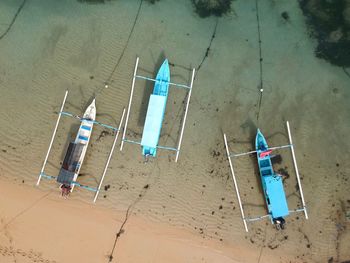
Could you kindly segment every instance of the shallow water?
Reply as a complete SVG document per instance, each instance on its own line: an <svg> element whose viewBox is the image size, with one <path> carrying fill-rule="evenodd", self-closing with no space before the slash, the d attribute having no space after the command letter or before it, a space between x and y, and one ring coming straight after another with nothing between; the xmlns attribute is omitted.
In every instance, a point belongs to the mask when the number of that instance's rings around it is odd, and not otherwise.
<svg viewBox="0 0 350 263"><path fill-rule="evenodd" d="M350 255L346 248L350 241L349 224L345 216L350 206L346 193L349 188L349 111L349 78L341 68L333 66L314 56L315 41L309 38L303 15L297 3L289 1L259 1L259 10L262 56L262 78L264 90L259 111L260 79L258 32L255 1L234 1L231 14L220 18L212 17L201 19L194 12L190 1L162 0L153 5L143 1L111 1L104 4L85 4L75 1L31 0L26 3L9 32L0 42L0 110L2 114L0 130L0 176L34 186L41 167L64 93L67 88L69 93L65 110L81 115L92 98L97 97L97 117L100 122L117 125L123 108L127 106L136 55L140 57L139 73L152 77L165 56L172 63L171 76L173 82L188 83L192 67L198 68L179 163L174 163L174 154L159 150L158 158L144 165L139 147L126 144L122 154L116 149L104 185L112 186L107 191L103 190L98 200L99 205L121 210L131 207L132 212L154 221L163 221L192 230L205 238L219 239L233 245L238 243L250 246L261 262L271 254L281 257L282 262L297 261L324 262L333 257L334 261L348 260ZM223 131L227 134L232 152L243 152L251 149L257 126L261 129L271 146L288 143L285 120L290 122L310 218L307 222L301 214L287 217L287 230L277 233L267 221L255 223L248 234L244 232L223 143ZM266 213L253 157L242 157L234 162L244 205L249 216ZM96 126L79 181L85 184L96 185L102 173L113 138L109 135L101 137L103 129ZM178 137L186 92L171 88L162 132L161 145L175 146ZM128 132L130 140L140 138L151 86L142 81L137 81ZM56 175L70 138L74 138L78 125L74 120L63 117L49 160L46 173ZM290 208L300 205L290 153L281 151L283 163L275 166L276 170L283 167L290 175L285 185ZM0 32L6 30L21 1L6 1L0 2ZM78 188L70 197L89 202L93 194ZM39 189L44 190L57 188L55 184L44 180ZM288 11L290 18L287 22L280 16L283 11ZM103 88L106 81L110 88Z"/></svg>

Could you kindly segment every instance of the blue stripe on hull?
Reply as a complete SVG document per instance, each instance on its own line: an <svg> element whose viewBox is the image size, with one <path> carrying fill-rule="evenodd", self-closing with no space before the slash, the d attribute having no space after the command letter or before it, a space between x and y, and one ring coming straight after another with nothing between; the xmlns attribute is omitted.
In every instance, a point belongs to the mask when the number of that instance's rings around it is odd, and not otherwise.
<svg viewBox="0 0 350 263"><path fill-rule="evenodd" d="M90 126L82 125L81 128L85 130L91 131L91 127Z"/></svg>
<svg viewBox="0 0 350 263"><path fill-rule="evenodd" d="M82 140L88 141L88 137L80 135L79 136L78 138Z"/></svg>

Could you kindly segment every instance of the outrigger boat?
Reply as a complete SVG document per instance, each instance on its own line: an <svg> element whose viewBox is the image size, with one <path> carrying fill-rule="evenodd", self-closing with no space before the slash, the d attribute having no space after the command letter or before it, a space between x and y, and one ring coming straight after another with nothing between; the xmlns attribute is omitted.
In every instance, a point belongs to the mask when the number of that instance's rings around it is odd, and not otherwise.
<svg viewBox="0 0 350 263"><path fill-rule="evenodd" d="M245 229L248 232L247 222L257 221L267 217L269 217L277 229L284 229L285 223L285 217L289 215L292 212L304 212L305 218L308 219L308 215L306 207L299 174L294 151L294 147L292 143L292 139L289 126L289 122L287 122L288 135L290 144L286 145L269 148L265 138L258 128L255 140L255 151L236 154L230 153L227 141L226 135L224 134L225 145L232 176L238 200L242 218ZM256 153L261 181L268 213L267 215L251 218L245 217L241 199L238 188L237 180L236 179L233 168L232 157L237 157ZM286 196L284 190L282 176L274 172L271 160L271 154L273 150L284 148L290 148L291 150L294 166L303 207L289 211Z"/></svg>
<svg viewBox="0 0 350 263"><path fill-rule="evenodd" d="M66 196L73 191L75 185L88 190L95 192L94 202L96 202L99 193L111 158L113 153L123 120L125 112L124 108L118 129L109 125L103 124L95 120L96 116L96 111L95 98L87 108L82 118L71 113L63 111L68 93L68 91L66 91L64 98L58 117L47 153L37 182L37 186L39 185L42 178L51 179L55 179L59 184L62 191L62 195ZM99 184L97 188L92 187L80 184L77 180L81 167L83 163L92 132L94 124L100 125L106 128L112 129L116 133L110 153ZM74 142L70 142L60 171L57 177L45 174L45 168L52 145L56 134L60 119L62 115L76 118L81 121L79 129Z"/></svg>
<svg viewBox="0 0 350 263"><path fill-rule="evenodd" d="M143 155L147 161L149 156L156 157L157 149L162 149L174 151L176 152L176 162L178 161L187 114L192 90L195 73L195 69L192 70L192 76L190 86L172 83L170 81L170 74L169 63L167 59L165 59L158 72L155 79L143 76L137 75L137 71L139 60L137 57L136 61L133 78L126 120L120 150L122 151L124 143L125 142L141 145ZM170 85L179 87L189 89L186 107L183 121L179 140L176 148L172 147L158 145L167 102L168 90ZM154 82L154 87L153 92L150 97L144 126L142 136L141 142L129 140L125 138L126 136L127 128L130 112L136 78Z"/></svg>
<svg viewBox="0 0 350 263"><path fill-rule="evenodd" d="M275 173L272 166L271 157L270 153L273 151L269 149L266 140L258 128L256 139L256 152L260 174L264 195L269 215L277 228L281 227L283 230L285 221L283 218L289 214L287 202L283 186L282 179L280 175Z"/></svg>
<svg viewBox="0 0 350 263"><path fill-rule="evenodd" d="M74 142L70 142L69 146L66 153L61 169L57 178L57 182L61 184L62 191L65 188L73 191L74 186L78 176L85 157L85 156L90 139L96 115L95 98L87 108L84 114L77 134Z"/></svg>
<svg viewBox="0 0 350 263"><path fill-rule="evenodd" d="M149 102L148 107L146 118L141 140L142 154L145 156L156 156L157 148L166 106L168 95L168 91L170 79L170 71L168 61L169 60L165 59L157 74L155 83L154 84L153 94L151 94Z"/></svg>

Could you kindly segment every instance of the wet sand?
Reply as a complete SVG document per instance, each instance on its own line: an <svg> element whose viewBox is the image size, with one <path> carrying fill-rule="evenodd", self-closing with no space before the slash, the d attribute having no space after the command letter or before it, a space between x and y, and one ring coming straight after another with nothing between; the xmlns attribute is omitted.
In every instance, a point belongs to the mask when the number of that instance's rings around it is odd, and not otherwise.
<svg viewBox="0 0 350 263"><path fill-rule="evenodd" d="M9 33L0 42L0 86L2 93L0 100L1 121L0 136L0 176L15 183L33 186L40 170L65 90L69 89L66 110L80 115L92 98L97 95L97 119L104 123L117 125L123 108L127 106L135 57L140 56L140 74L153 76L165 55L174 66L170 68L173 82L188 83L191 68L201 66L196 76L179 164L174 163L174 154L159 150L158 158L145 165L138 146L126 145L122 153L115 151L104 185L110 187L107 191L103 190L97 202L98 207L123 211L131 208L133 214L148 223L159 223L189 231L205 240L219 242L225 246L250 248L255 261L265 262L271 255L284 261L325 262L333 257L334 262L348 260L350 256L346 248L349 243L349 222L345 217L350 205L346 194L349 188L349 111L349 78L341 69L316 58L313 53L315 42L309 38L302 13L297 4L289 1L259 3L264 91L260 112L258 108L260 75L258 35L256 17L255 1L235 1L231 15L221 18L200 18L194 14L190 1L160 1L153 5L136 1L112 1L102 5L90 5L66 0L61 2L33 0L26 3ZM262 221L250 226L250 233L244 232L225 154L222 133L226 132L233 152L250 151L257 127L261 129L271 146L288 143L285 120L290 121L310 218L307 222L301 214L287 217L287 230L278 233L268 221ZM244 204L249 216L266 213L253 158L247 157L234 161ZM79 182L96 186L100 178L113 138L96 126ZM177 144L185 92L171 89L160 144L171 146ZM46 173L56 175L70 139L74 138L79 123L63 117L49 160ZM130 139L140 138L151 86L139 80L136 87L128 135ZM291 175L285 182L290 209L300 205L290 152L281 152L283 162L275 166L276 170L283 168ZM0 3L0 29L4 31L21 1L7 1ZM92 193L77 188L68 201L84 203L92 199ZM57 191L56 183L43 180L38 191ZM287 22L280 16L287 10L291 18ZM109 89L103 89L104 82L109 82Z"/></svg>

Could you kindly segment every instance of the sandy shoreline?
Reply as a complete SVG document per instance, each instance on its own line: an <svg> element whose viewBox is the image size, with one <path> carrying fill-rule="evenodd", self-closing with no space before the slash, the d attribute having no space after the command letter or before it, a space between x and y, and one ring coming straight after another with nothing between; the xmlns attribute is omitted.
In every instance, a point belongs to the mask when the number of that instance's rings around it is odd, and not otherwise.
<svg viewBox="0 0 350 263"><path fill-rule="evenodd" d="M0 215L1 219L0 234L0 262L56 262L109 262L109 258L114 246L113 257L113 262L225 262L229 263L248 262L254 259L247 248L231 247L221 242L208 240L187 231L159 223L151 223L130 213L125 223L125 212L106 209L90 204L72 200L60 198L58 190L44 191L39 191L33 187L21 185L16 185L5 180L1 179L0 186ZM115 244L115 238L118 231L120 235Z"/></svg>

